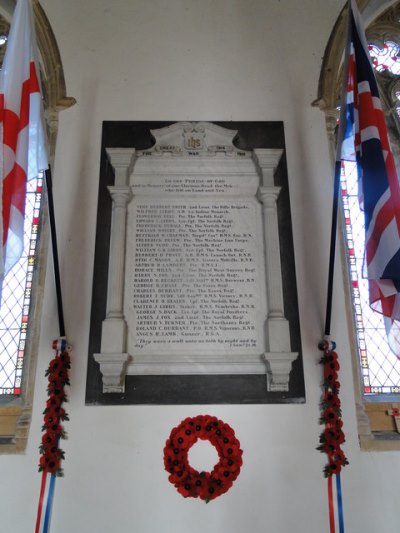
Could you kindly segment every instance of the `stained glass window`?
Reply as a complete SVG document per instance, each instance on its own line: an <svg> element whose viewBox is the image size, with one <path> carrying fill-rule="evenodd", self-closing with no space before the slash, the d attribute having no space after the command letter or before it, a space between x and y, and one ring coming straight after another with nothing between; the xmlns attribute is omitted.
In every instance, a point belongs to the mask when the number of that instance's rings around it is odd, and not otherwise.
<svg viewBox="0 0 400 533"><path fill-rule="evenodd" d="M366 399L385 402L399 401L400 387L400 361L389 345L387 333L383 316L369 307L369 298L368 281L365 275L364 255L365 241L364 215L360 208L358 197L357 172L355 163L347 162L342 164L341 185L341 194L345 228L346 248L350 277L356 333L361 372L362 391ZM385 41L382 47L375 44L370 44L369 49L373 64L377 72L387 75L394 80L400 75L400 45L391 41ZM396 99L395 106L400 117L400 90L393 93Z"/></svg>
<svg viewBox="0 0 400 533"><path fill-rule="evenodd" d="M391 73L395 75L400 75L400 45L394 42L390 41L385 41L382 48L374 44L370 44L369 47L370 54L372 58L375 69L379 72L389 71Z"/></svg>
<svg viewBox="0 0 400 533"><path fill-rule="evenodd" d="M364 259L364 216L360 208L358 198L357 173L355 163L345 162L342 167L341 184L341 191L345 225L345 232L347 247L347 253L350 275L356 331L362 378L363 394L372 399L378 399L378 395L384 401L391 401L390 395L400 394L400 361L392 351L388 342L383 316L370 308L369 303L368 281L363 277Z"/></svg>
<svg viewBox="0 0 400 533"><path fill-rule="evenodd" d="M26 207L24 231L24 249L23 254L19 261L4 278L2 289L0 313L0 395L20 396L21 392L21 387L25 347L27 337L31 299L33 275L36 260L39 220L42 198L43 175L28 182L26 201Z"/></svg>

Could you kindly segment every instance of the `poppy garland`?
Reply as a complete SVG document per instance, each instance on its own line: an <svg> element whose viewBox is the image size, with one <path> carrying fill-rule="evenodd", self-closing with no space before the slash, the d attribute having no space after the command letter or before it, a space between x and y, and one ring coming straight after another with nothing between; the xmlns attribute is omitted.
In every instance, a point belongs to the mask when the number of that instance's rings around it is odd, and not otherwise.
<svg viewBox="0 0 400 533"><path fill-rule="evenodd" d="M240 442L235 436L234 430L227 424L213 416L207 415L200 415L193 418L187 418L172 430L169 438L164 449L164 463L166 471L170 474L168 479L182 496L202 499L207 503L228 491L239 474L242 463L242 456L243 452L240 448ZM208 441L217 449L219 460L211 472L199 472L190 466L188 459L188 451L199 439Z"/></svg>
<svg viewBox="0 0 400 533"><path fill-rule="evenodd" d="M65 390L65 386L69 385L69 370L71 366L71 359L65 339L61 339L53 342L53 347L56 351L56 356L50 362L45 374L48 378L48 395L49 395L44 412L44 423L42 427L43 434L41 444L39 448L41 454L39 466L39 471L60 476L64 475L61 465L64 456L64 452L59 446L60 439L65 439L66 435L61 421L69 420L68 415L62 405L67 401L67 396Z"/></svg>
<svg viewBox="0 0 400 533"><path fill-rule="evenodd" d="M325 477L329 477L335 474L340 474L342 468L349 464L347 459L341 447L345 440L341 410L341 403L339 395L340 384L338 374L340 367L338 358L338 354L326 344L320 345L324 347L324 354L320 361L323 366L323 395L321 403L321 412L320 423L324 425L324 430L320 436L320 445L316 448L328 456L328 462L324 469L324 473ZM336 343L332 343L333 347Z"/></svg>

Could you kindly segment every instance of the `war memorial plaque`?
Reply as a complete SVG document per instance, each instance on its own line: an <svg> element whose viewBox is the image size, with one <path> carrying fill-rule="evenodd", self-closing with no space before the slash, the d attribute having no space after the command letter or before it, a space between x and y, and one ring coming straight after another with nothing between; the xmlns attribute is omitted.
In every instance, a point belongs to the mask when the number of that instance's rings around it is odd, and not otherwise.
<svg viewBox="0 0 400 533"><path fill-rule="evenodd" d="M195 363L197 355L258 354L264 352L263 324L266 315L265 300L265 276L263 266L262 248L258 247L258 237L262 237L260 205L250 196L237 196L242 193L240 185L233 185L229 179L203 178L166 179L156 192L146 196L141 195L137 186L129 215L127 239L134 244L127 256L126 268L128 274L125 286L125 316L129 325L128 351L138 355L181 354L188 358L187 370Z"/></svg>
<svg viewBox="0 0 400 533"><path fill-rule="evenodd" d="M277 204L281 188L274 185L274 174L283 150L271 149L240 150L234 146L233 139L237 132L208 123L191 123L185 122L150 131L156 140L151 149L106 148L109 161L115 172L115 183L107 188L112 200L107 289L107 306L101 329L101 347L93 357L100 365L104 393L122 393L128 376L200 376L264 375L268 391L288 391L290 367L299 354L291 349L290 326L284 310Z"/></svg>

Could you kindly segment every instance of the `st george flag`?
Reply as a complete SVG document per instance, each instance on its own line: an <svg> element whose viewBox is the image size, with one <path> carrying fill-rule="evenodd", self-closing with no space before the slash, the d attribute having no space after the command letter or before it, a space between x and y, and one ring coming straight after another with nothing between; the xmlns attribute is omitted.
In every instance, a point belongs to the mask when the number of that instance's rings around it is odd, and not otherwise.
<svg viewBox="0 0 400 533"><path fill-rule="evenodd" d="M7 48L0 74L0 130L1 134L0 157L2 212L2 259L0 263L0 272L4 276L20 258L23 250L25 203L27 180L37 176L40 171L48 168L47 150L43 122L43 113L37 56L38 57L31 0L17 0L7 44Z"/></svg>
<svg viewBox="0 0 400 533"><path fill-rule="evenodd" d="M392 333L399 328L395 326L400 317L400 188L393 155L390 148L386 123L360 14L355 0L349 0L349 34L345 59L345 84L342 97L341 113L339 125L336 172L340 171L340 161L353 159L357 162L360 200L365 217L365 258L369 288L370 306L384 315L387 331ZM393 340L389 336L389 343L394 349ZM395 354L399 357L398 340Z"/></svg>

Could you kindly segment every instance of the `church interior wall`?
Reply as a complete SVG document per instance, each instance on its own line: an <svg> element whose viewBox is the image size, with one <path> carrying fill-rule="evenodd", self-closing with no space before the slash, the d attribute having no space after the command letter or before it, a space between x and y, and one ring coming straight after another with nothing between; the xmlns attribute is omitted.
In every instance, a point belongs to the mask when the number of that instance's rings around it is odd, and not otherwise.
<svg viewBox="0 0 400 533"><path fill-rule="evenodd" d="M173 533L229 530L233 533L289 532L320 533L329 529L326 481L322 475L326 457L317 451L321 429L318 423L321 377L317 344L322 334L325 308L333 167L330 157L323 112L311 105L316 96L322 59L333 25L343 6L343 1L209 0L131 0L84 0L43 0L42 5L54 31L61 54L68 93L78 103L61 113L53 173L60 260L67 334L73 353L66 428L64 478L57 480L52 522L53 532L104 532ZM183 121L284 121L306 394L305 404L275 405L85 406L85 393L102 123L110 120ZM341 360L341 393L346 441L344 448L350 463L342 475L346 530L391 533L398 530L398 498L394 489L400 474L399 452L360 452L358 441L350 348L340 257L337 257L332 336L336 339ZM199 500L182 498L170 484L163 465L163 448L172 428L187 417L210 413L232 425L244 449L242 472L228 493L207 505ZM25 454L0 456L0 521L4 530L33 531L41 479L37 472L43 408L46 398L45 370L52 356L51 343L58 331L55 295L49 254L31 428Z"/></svg>

